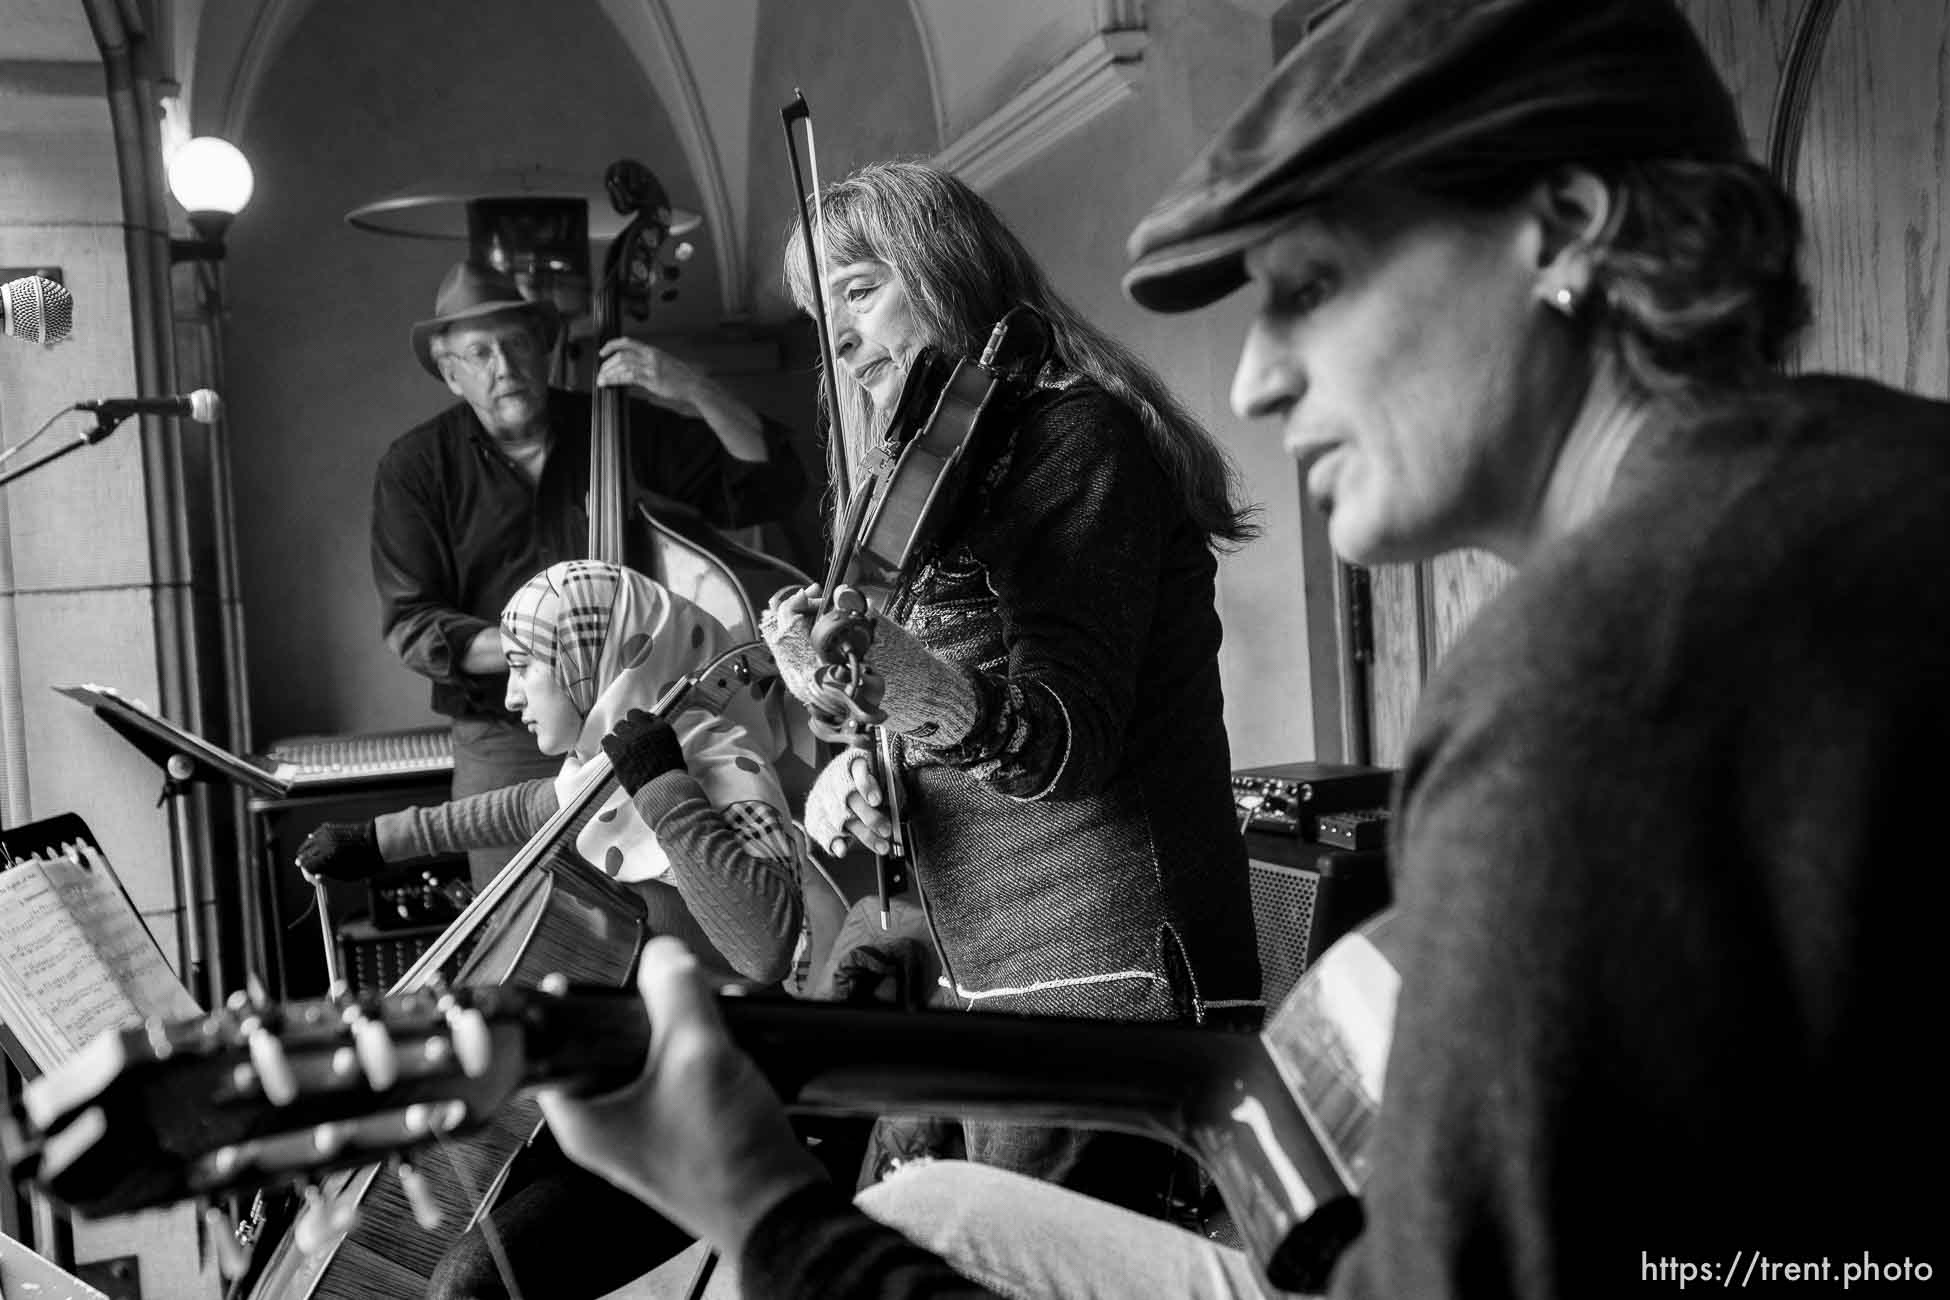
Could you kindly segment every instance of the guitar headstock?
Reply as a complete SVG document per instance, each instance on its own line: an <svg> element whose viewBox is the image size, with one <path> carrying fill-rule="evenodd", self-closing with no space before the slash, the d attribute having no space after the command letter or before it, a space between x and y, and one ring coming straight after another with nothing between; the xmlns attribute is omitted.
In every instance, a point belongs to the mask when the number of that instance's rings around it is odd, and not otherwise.
<svg viewBox="0 0 1950 1300"><path fill-rule="evenodd" d="M562 995L507 987L257 1004L239 998L222 1012L106 1033L70 1060L29 1083L0 1140L15 1177L32 1179L61 1202L89 1218L299 1181L327 1171L363 1165L481 1125L520 1090L560 1080L598 1089L619 1085L639 1069L648 1038L640 1001L614 990Z"/></svg>

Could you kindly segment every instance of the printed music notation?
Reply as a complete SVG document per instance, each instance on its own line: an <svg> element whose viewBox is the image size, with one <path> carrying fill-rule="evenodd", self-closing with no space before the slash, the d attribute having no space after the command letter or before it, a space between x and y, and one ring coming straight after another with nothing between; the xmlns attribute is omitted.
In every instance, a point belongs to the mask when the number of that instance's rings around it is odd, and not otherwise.
<svg viewBox="0 0 1950 1300"><path fill-rule="evenodd" d="M30 856L8 856L0 873L0 1016L39 1069L45 1070L73 1055L100 1034L153 1016L176 1018L201 1014L201 1009L169 966L97 847L87 840L72 840Z"/></svg>

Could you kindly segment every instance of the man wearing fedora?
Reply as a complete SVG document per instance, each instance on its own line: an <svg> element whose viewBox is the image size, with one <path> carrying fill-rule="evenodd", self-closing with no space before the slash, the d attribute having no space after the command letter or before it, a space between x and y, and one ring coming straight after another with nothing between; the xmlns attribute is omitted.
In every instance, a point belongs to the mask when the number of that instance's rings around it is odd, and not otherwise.
<svg viewBox="0 0 1950 1300"><path fill-rule="evenodd" d="M411 327L412 351L424 370L446 384L458 402L397 438L376 471L372 517L372 561L385 639L408 667L431 680L433 708L453 719L454 798L554 773L555 765L503 705L506 668L497 620L502 604L524 581L550 564L585 554L592 398L548 385L549 360L563 325L552 303L525 299L509 276L469 262L455 264L439 287L432 316ZM629 388L644 399L627 403L626 469L635 485L693 510L712 526L731 529L781 519L805 491L805 474L783 427L760 416L706 373L641 341L618 337L602 347L595 383ZM508 849L470 853L470 870L478 888L509 858Z"/></svg>

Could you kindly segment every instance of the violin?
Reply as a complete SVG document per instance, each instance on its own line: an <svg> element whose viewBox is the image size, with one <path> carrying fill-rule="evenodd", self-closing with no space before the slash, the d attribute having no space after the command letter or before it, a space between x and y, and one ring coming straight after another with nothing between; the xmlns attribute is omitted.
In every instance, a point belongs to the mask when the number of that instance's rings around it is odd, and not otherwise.
<svg viewBox="0 0 1950 1300"><path fill-rule="evenodd" d="M949 360L933 347L923 348L910 367L891 416L887 440L898 449L892 464L854 493L846 479L841 405L833 400L834 431L828 459L835 476L835 499L845 519L836 531L810 640L824 663L814 676L819 692L809 704L816 735L867 752L893 829L889 851L875 855L882 927L889 924L890 896L905 890L911 848L905 825L899 767L880 703L884 684L870 662L875 612L894 608L960 515L998 413L1033 382L1050 352L1047 322L1031 307L1017 306L998 320L980 357ZM812 265L811 281L829 392L839 380L823 297L823 241L816 239L791 126L803 119L811 145L810 112L801 94L782 111L804 240Z"/></svg>

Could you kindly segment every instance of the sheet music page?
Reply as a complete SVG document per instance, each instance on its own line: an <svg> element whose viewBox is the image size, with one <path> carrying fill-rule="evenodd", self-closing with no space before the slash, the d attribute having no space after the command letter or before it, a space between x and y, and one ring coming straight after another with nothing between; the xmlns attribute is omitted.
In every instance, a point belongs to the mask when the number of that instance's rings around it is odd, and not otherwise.
<svg viewBox="0 0 1950 1300"><path fill-rule="evenodd" d="M8 1022L44 1071L76 1051L75 1027L100 1023L104 1016L117 1016L127 1005L92 946L85 941L56 888L44 873L41 858L19 860L0 876L0 974L7 988Z"/></svg>
<svg viewBox="0 0 1950 1300"><path fill-rule="evenodd" d="M94 845L74 844L67 852L26 859L0 875L0 965L5 967L12 990L55 1039L56 1059L40 1062L49 1069L101 1033L152 1015L168 1018L195 1016L201 1010L164 959Z"/></svg>

